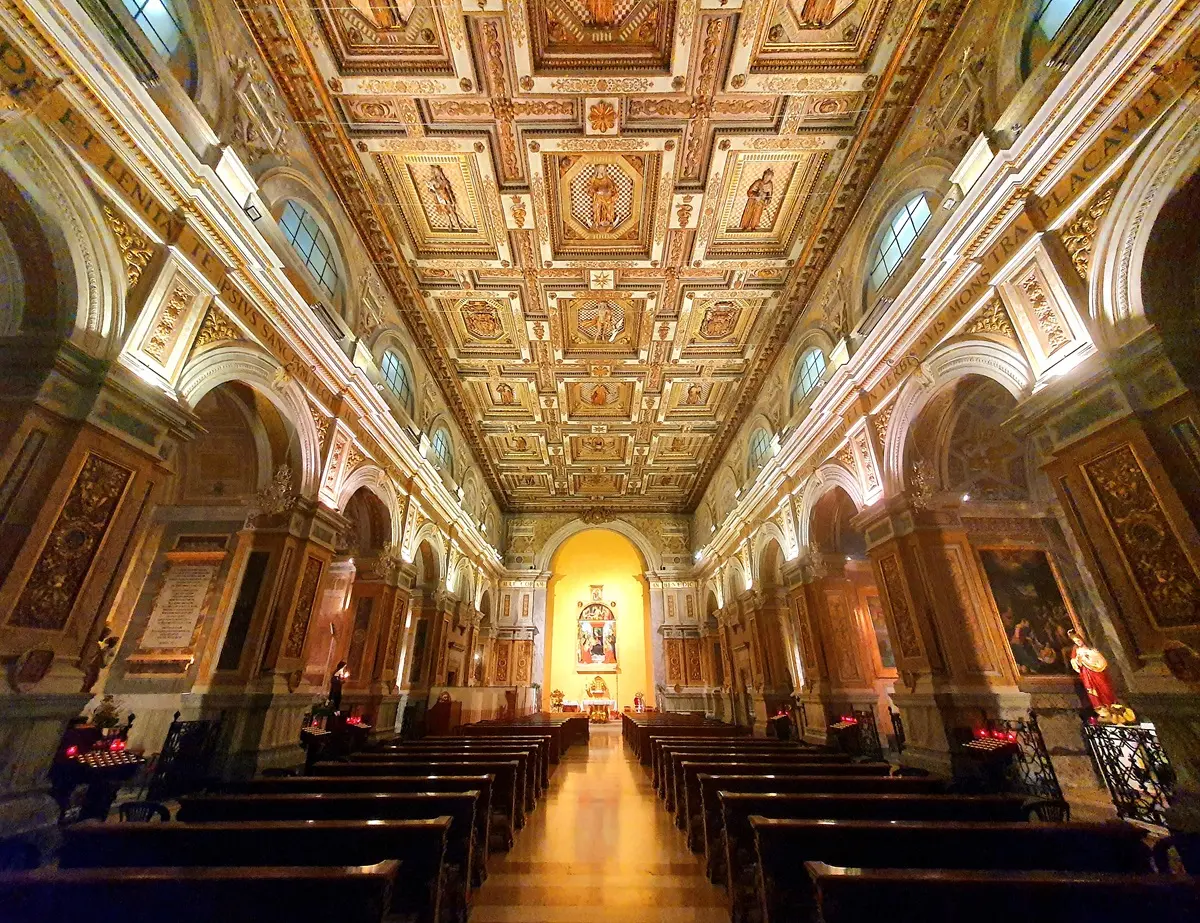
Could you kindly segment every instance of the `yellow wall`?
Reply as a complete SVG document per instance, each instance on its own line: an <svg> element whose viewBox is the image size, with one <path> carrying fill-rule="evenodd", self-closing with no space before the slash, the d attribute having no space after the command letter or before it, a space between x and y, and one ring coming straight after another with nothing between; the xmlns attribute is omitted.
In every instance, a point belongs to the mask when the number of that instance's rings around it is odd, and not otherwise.
<svg viewBox="0 0 1200 923"><path fill-rule="evenodd" d="M548 585L546 654L543 699L547 701L551 691L561 689L568 700L579 700L596 673L577 673L576 645L579 602L590 603L590 587L594 584L603 584L605 605L616 602L618 673L601 673L612 697L616 698L620 707L632 706L635 692L643 692L651 705L654 694L650 664L648 587L644 578L645 566L636 547L621 534L602 529L591 529L573 536L561 545L552 562L553 576Z"/></svg>

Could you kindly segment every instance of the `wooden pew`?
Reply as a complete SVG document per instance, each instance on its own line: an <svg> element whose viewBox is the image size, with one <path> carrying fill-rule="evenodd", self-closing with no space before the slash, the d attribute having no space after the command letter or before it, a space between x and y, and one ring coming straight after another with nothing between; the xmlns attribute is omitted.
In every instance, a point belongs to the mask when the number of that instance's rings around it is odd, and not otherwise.
<svg viewBox="0 0 1200 923"><path fill-rule="evenodd" d="M734 762L698 760L684 760L679 765L683 783L683 793L676 806L677 822L688 836L689 847L696 852L703 852L703 802L699 774L720 774L738 776L816 776L837 775L881 777L890 775L893 767L887 762L833 764L778 761L774 762L740 761ZM714 806L719 807L714 796L711 800Z"/></svg>
<svg viewBox="0 0 1200 923"><path fill-rule="evenodd" d="M445 889L446 851L451 821L448 816L430 819L394 821L283 821L224 823L112 824L90 821L65 828L59 863L61 868L256 867L268 865L309 866L371 865L386 860L399 861L399 872L391 892L390 913L404 915L424 923L437 923L442 917L442 897Z"/></svg>
<svg viewBox="0 0 1200 923"><path fill-rule="evenodd" d="M886 868L898 865L915 869L996 869L1149 874L1153 871L1144 831L1126 823L1069 823L1049 824L823 820L796 820L752 816L750 821L755 837L759 873L758 892L764 923L801 923L815 918L815 895L810 878L796 874L799 864L810 861L862 868Z"/></svg>
<svg viewBox="0 0 1200 923"><path fill-rule="evenodd" d="M749 740L749 729L719 724L704 725L700 724L678 725L662 725L645 725L635 726L630 738L634 751L642 765L650 765L650 750L648 745L651 734L658 737L677 736L702 736L715 738L726 737L735 737Z"/></svg>
<svg viewBox="0 0 1200 923"><path fill-rule="evenodd" d="M550 762L556 765L572 741L572 733L561 725L540 725L531 723L520 725L465 725L456 729L454 733L462 738L471 739L497 740L520 739L531 737L546 737L550 743Z"/></svg>
<svg viewBox="0 0 1200 923"><path fill-rule="evenodd" d="M683 797L683 775L680 767L683 762L689 760L706 760L712 762L792 762L798 765L811 766L838 766L851 764L850 758L840 754L813 753L806 750L719 751L712 751L702 748L670 749L663 753L664 791L664 802L668 810L675 811L677 800Z"/></svg>
<svg viewBox="0 0 1200 923"><path fill-rule="evenodd" d="M316 793L244 795L195 795L182 797L176 816L178 821L192 823L281 820L411 820L449 816L451 821L446 850L448 875L444 887L449 900L443 902L443 917L464 921L470 905L470 885L473 878L475 813L478 805L478 792L458 793L396 793L350 794Z"/></svg>
<svg viewBox="0 0 1200 923"><path fill-rule="evenodd" d="M947 820L966 821L1018 822L1028 820L1030 799L1015 795L990 795L968 796L931 794L839 793L788 794L784 793L748 793L719 791L724 844L709 839L709 828L705 833L706 854L714 881L725 884L730 897L734 923L744 923L757 909L757 872L753 830L749 822L750 816L810 819ZM714 838L721 833L713 830Z"/></svg>
<svg viewBox="0 0 1200 923"><path fill-rule="evenodd" d="M523 797L522 807L527 813L535 808L538 795L541 789L536 752L528 749L507 748L473 750L461 748L432 748L420 751L404 750L387 753L358 753L350 755L349 761L355 763L420 763L430 761L456 761L464 763L489 762L495 760L516 760L520 763Z"/></svg>
<svg viewBox="0 0 1200 923"><path fill-rule="evenodd" d="M491 823L494 775L482 775L387 777L349 777L325 776L271 777L224 783L219 792L226 794L296 794L308 792L340 793L347 794L447 792L478 792L479 798L475 820L474 853L472 887L479 887L487 878L487 864L493 838ZM498 849L506 848L501 841Z"/></svg>
<svg viewBox="0 0 1200 923"><path fill-rule="evenodd" d="M355 759L370 759L377 755L387 755L407 753L462 753L514 751L531 752L535 761L534 774L538 792L543 791L549 783L551 740L547 737L530 737L497 739L489 738L479 739L459 737L429 737L422 740L384 744L351 756Z"/></svg>
<svg viewBox="0 0 1200 923"><path fill-rule="evenodd" d="M814 748L790 742L762 740L731 744L719 742L715 744L698 741L677 742L668 740L650 742L654 752L652 756L652 777L660 796L664 796L672 783L673 763L682 755L717 754L743 755L747 756L759 754L772 755L790 754L805 757L816 762L844 763L852 761L848 755Z"/></svg>
<svg viewBox="0 0 1200 923"><path fill-rule="evenodd" d="M389 906L391 885L398 873L398 862L389 861L363 867L314 867L79 869L75 870L44 869L0 873L0 902L6 923L56 923L81 918L91 923L289 923L299 920L336 920L340 923L381 923Z"/></svg>
<svg viewBox="0 0 1200 923"><path fill-rule="evenodd" d="M320 762L313 765L312 775L347 777L445 775L485 773L494 775L496 780L494 803L497 812L503 815L503 823L493 823L506 837L508 844L505 848L511 848L513 830L522 827L525 821L524 775L520 761L505 759L460 759L446 758L407 761L397 760L386 760L371 762Z"/></svg>
<svg viewBox="0 0 1200 923"><path fill-rule="evenodd" d="M819 918L823 923L856 923L882 917L890 923L964 923L1052 923L1056 921L1151 921L1155 923L1193 923L1200 918L1200 879L1186 877L1032 871L986 871L841 868L811 861L805 865L816 889Z"/></svg>

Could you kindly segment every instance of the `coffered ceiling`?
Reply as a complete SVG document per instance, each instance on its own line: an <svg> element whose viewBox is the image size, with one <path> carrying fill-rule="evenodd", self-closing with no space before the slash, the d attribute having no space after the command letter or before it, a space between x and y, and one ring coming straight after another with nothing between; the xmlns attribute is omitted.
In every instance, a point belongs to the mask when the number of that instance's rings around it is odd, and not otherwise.
<svg viewBox="0 0 1200 923"><path fill-rule="evenodd" d="M241 0L244 18L423 350L496 492L510 509L597 507L685 511L694 504L747 410L960 12L961 3L873 0L451 0Z"/></svg>

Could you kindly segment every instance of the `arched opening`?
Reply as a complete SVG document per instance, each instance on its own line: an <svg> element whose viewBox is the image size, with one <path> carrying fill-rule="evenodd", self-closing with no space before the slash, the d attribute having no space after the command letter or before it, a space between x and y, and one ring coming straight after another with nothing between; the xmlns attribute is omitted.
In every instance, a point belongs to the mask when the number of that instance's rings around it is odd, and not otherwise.
<svg viewBox="0 0 1200 923"><path fill-rule="evenodd" d="M427 688L434 683L434 671L435 663L431 663L435 647L433 636L436 628L438 591L441 577L437 553L427 541L421 541L414 557L415 572L410 607L411 629L401 666L400 685L413 691Z"/></svg>
<svg viewBox="0 0 1200 923"><path fill-rule="evenodd" d="M480 614L474 635L469 685L480 686L486 685L491 663L491 651L495 633L495 626L492 616L491 592L485 589L481 596L478 610Z"/></svg>
<svg viewBox="0 0 1200 923"><path fill-rule="evenodd" d="M112 625L112 633L124 639L105 681L105 694L139 696L137 738L157 747L180 704L179 694L198 686L242 687L273 667L280 655L282 628L272 614L270 585L280 579L286 552L270 526L272 516L294 503L296 484L290 473L300 468L300 448L294 427L265 396L244 382L230 381L209 390L194 407L201 434L181 446L176 458L176 475L162 504L156 509L153 556L140 582L113 611L128 618ZM326 676L315 670L301 681L317 690ZM148 695L147 679L160 684ZM310 628L308 649L315 648Z"/></svg>
<svg viewBox="0 0 1200 923"><path fill-rule="evenodd" d="M806 587L808 605L823 638L832 704L837 708L874 709L877 726L888 728L889 698L898 675L891 635L867 550L866 538L854 521L860 511L844 488L835 485L813 504L809 522L811 582Z"/></svg>
<svg viewBox="0 0 1200 923"><path fill-rule="evenodd" d="M600 528L581 531L568 538L557 549L551 561L552 576L548 585L544 669L544 687L562 691L567 702L583 702L596 677L600 677L615 708L632 707L635 693L644 692L652 706L653 683L649 610L649 587L644 575L647 565L633 541L614 531Z"/></svg>

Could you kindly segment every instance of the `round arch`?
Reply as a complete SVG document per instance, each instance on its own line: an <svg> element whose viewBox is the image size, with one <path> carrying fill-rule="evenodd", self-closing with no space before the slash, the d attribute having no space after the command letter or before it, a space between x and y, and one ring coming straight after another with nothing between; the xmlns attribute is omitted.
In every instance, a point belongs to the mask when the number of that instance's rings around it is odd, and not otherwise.
<svg viewBox="0 0 1200 923"><path fill-rule="evenodd" d="M425 584L418 583L417 586L439 585L446 570L446 550L440 534L434 524L427 522L420 527L413 536L411 546L413 550L412 560L425 570ZM427 578L431 576L428 572L431 568L434 572L432 582ZM423 546L428 551L422 551Z"/></svg>
<svg viewBox="0 0 1200 923"><path fill-rule="evenodd" d="M7 173L35 208L54 258L58 284L56 312L61 321L56 328L68 333L69 339L89 355L104 359L111 358L119 351L124 328L126 271L121 254L95 195L85 188L78 173L57 144L32 119L5 125L9 138L0 151L0 169Z"/></svg>
<svg viewBox="0 0 1200 923"><path fill-rule="evenodd" d="M659 571L662 567L661 557L646 536L637 528L622 520L612 520L600 523L586 523L581 519L575 519L556 530L547 540L535 556L534 563L536 569L542 572L549 572L555 552L566 540L581 532L593 529L603 529L617 533L630 540L638 550L648 571Z"/></svg>
<svg viewBox="0 0 1200 923"><path fill-rule="evenodd" d="M755 536L752 560L753 564L752 573L755 586L762 586L764 582L763 577L764 570L763 566L772 543L775 542L786 561L788 545L783 532L775 522L768 522L761 525Z"/></svg>
<svg viewBox="0 0 1200 923"><path fill-rule="evenodd" d="M340 512L345 510L351 498L359 489L366 488L382 502L389 515L390 529L390 541L395 545L401 540L400 511L399 497L390 479L377 465L367 464L358 467L344 479L337 503L337 508Z"/></svg>
<svg viewBox="0 0 1200 923"><path fill-rule="evenodd" d="M277 376L284 371L275 358L257 347L240 344L214 348L206 351L183 368L179 383L180 396L188 406L195 406L204 395L221 384L232 381L241 381L266 397L295 429L301 452L300 493L311 498L317 494L320 480L320 441L303 388L291 377L279 384Z"/></svg>
<svg viewBox="0 0 1200 923"><path fill-rule="evenodd" d="M903 492L905 486L904 453L909 432L924 406L945 386L965 376L976 375L995 380L1019 401L1029 394L1034 382L1033 373L1025 357L1011 346L988 340L971 338L957 341L944 347L927 358L900 388L884 438L884 488L886 497L896 496ZM862 508L861 496L852 495L857 505ZM805 538L807 544L807 524L804 524Z"/></svg>
<svg viewBox="0 0 1200 923"><path fill-rule="evenodd" d="M1144 150L1133 162L1097 231L1093 246L1088 308L1094 335L1100 343L1111 348L1126 342L1148 327L1141 285L1145 253L1160 212L1170 197L1200 166L1200 100L1194 100L1188 105L1179 104L1143 146Z"/></svg>
<svg viewBox="0 0 1200 923"><path fill-rule="evenodd" d="M860 512L865 506L861 485L856 477L840 464L830 462L821 466L808 481L803 489L798 516L798 543L801 548L808 548L811 543L811 525L813 509L824 496L836 487L843 489Z"/></svg>

